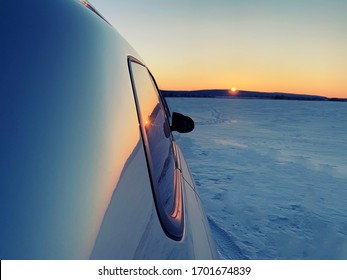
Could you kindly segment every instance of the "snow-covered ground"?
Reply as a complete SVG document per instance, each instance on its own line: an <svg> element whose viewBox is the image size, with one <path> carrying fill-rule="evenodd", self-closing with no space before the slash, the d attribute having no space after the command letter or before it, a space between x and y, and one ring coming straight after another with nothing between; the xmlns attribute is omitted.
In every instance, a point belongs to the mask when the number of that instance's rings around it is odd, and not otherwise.
<svg viewBox="0 0 347 280"><path fill-rule="evenodd" d="M194 131L188 134L174 134L192 171L202 201L221 257L228 259L347 259L347 103L262 100L241 100L201 98L167 98L171 111L177 111L190 116L195 120L196 126Z"/></svg>

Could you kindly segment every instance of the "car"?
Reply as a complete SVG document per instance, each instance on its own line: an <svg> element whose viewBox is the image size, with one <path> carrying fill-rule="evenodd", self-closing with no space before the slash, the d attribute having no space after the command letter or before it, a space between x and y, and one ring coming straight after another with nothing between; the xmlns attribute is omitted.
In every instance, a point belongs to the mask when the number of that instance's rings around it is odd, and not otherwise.
<svg viewBox="0 0 347 280"><path fill-rule="evenodd" d="M1 131L0 146L1 163L0 176L0 259L214 259L218 256L206 217L189 169L181 151L175 141L173 133L187 133L195 127L192 119L177 112L171 113L152 75L139 55L91 4L86 1L69 0L49 1L45 0L25 1L6 1L1 2L1 34L0 127Z"/></svg>

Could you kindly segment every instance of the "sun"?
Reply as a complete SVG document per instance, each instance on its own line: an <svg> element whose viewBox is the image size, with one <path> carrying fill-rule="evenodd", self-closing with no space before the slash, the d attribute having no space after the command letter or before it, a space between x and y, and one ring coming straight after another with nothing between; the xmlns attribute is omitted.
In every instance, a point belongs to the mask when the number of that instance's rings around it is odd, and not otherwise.
<svg viewBox="0 0 347 280"><path fill-rule="evenodd" d="M230 94L235 95L239 92L238 91L236 87L232 87L229 91L230 91Z"/></svg>

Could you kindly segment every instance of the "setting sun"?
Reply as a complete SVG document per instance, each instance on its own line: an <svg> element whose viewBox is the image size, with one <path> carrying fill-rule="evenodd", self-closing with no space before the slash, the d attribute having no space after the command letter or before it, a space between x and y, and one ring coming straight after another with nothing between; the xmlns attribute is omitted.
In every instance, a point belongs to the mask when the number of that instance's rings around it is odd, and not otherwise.
<svg viewBox="0 0 347 280"><path fill-rule="evenodd" d="M233 87L229 90L231 95L232 93L233 95L237 94L238 91L237 88Z"/></svg>

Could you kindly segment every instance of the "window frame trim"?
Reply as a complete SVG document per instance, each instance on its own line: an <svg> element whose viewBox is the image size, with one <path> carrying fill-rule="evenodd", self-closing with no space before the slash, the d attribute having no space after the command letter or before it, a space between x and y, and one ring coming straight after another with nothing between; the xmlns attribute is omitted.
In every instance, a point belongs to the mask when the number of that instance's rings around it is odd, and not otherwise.
<svg viewBox="0 0 347 280"><path fill-rule="evenodd" d="M178 167L179 157L177 153L177 149L171 131L169 139L171 147L173 153L174 175L172 179L174 187L174 209L171 214L167 212L160 201L160 197L156 180L154 178L153 165L151 153L149 149L149 144L147 135L142 121L140 104L137 96L136 87L136 81L135 81L132 69L132 63L140 64L146 70L156 92L160 105L164 111L167 122L170 128L170 115L166 103L164 103L159 89L153 76L147 67L139 60L132 56L128 56L128 67L134 98L137 114L139 125L140 133L144 147L148 173L150 179L153 198L155 206L161 226L167 236L174 240L179 241L183 238L183 236L185 225L184 213L183 184L182 176L180 168Z"/></svg>

